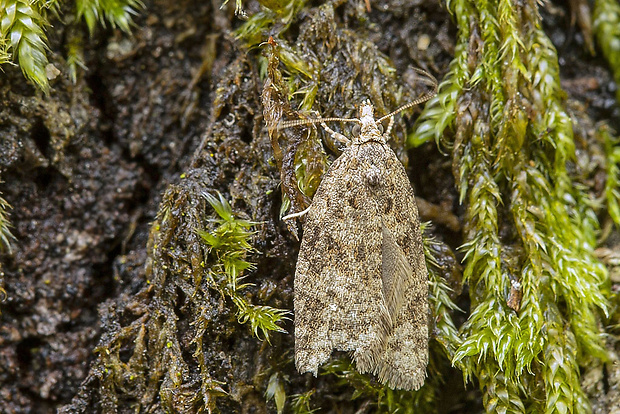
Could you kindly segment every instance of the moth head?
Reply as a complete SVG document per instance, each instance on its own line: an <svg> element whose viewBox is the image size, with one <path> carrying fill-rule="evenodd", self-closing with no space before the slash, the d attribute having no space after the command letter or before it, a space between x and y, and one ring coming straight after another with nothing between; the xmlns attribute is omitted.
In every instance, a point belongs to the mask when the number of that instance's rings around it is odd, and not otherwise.
<svg viewBox="0 0 620 414"><path fill-rule="evenodd" d="M374 122L374 108L372 104L371 104L369 100L366 100L361 106L359 111L360 113L360 120L367 118L373 122Z"/></svg>
<svg viewBox="0 0 620 414"><path fill-rule="evenodd" d="M371 141L385 142L382 132L379 129L374 117L374 109L371 103L368 100L362 104L360 108L360 135L353 138L360 143Z"/></svg>

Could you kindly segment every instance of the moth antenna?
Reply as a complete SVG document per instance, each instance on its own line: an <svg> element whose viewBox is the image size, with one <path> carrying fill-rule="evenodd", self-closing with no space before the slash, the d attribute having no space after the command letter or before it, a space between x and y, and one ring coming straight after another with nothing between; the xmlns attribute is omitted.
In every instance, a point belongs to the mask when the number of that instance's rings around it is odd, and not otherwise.
<svg viewBox="0 0 620 414"><path fill-rule="evenodd" d="M315 124L325 122L350 122L361 123L359 119L349 118L342 118L335 117L331 118L324 118L302 119L294 120L282 122L278 125L278 130L291 127L298 126Z"/></svg>
<svg viewBox="0 0 620 414"><path fill-rule="evenodd" d="M412 68L419 74L425 76L428 81L428 83L432 86L432 90L425 93L421 96L413 101L406 104L402 106L388 114L382 117L375 121L377 124L388 118L393 116L402 111L425 102L429 100L437 94L438 88L438 83L435 77L426 71L418 68Z"/></svg>

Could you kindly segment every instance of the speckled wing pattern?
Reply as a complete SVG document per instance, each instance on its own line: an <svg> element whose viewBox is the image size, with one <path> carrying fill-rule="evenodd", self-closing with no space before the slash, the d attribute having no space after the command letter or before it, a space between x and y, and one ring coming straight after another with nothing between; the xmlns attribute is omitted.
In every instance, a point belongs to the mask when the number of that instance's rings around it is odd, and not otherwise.
<svg viewBox="0 0 620 414"><path fill-rule="evenodd" d="M320 185L307 214L295 277L295 346L296 364L299 371L317 373L318 367L329 359L333 350L350 351L358 371L375 373L381 382L395 389L417 390L424 382L428 357L428 277L424 257L414 194L404 168L388 144L376 141L353 144L333 163Z"/></svg>

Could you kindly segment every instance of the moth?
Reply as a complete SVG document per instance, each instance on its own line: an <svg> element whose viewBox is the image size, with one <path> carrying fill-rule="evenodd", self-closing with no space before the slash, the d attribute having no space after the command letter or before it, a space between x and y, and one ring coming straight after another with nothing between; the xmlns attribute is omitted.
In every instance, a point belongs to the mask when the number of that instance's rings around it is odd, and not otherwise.
<svg viewBox="0 0 620 414"><path fill-rule="evenodd" d="M282 124L280 128L320 122L334 138L348 145L341 155L334 161L320 183L309 208L303 212L291 215L284 219L305 215L302 240L294 280L295 353L296 367L300 373L310 372L317 376L318 367L329 360L333 350L349 351L359 372L376 374L379 381L393 389L418 390L424 383L428 358L428 275L424 257L419 218L413 190L405 169L387 142L393 125L394 115L402 110L426 101L436 93L437 84L433 77L422 71L433 80L433 91L375 121L373 105L368 101L361 105L359 119L325 118L289 121ZM326 125L327 121L356 122L352 139L333 131ZM390 123L385 133L381 131L381 122L389 117Z"/></svg>

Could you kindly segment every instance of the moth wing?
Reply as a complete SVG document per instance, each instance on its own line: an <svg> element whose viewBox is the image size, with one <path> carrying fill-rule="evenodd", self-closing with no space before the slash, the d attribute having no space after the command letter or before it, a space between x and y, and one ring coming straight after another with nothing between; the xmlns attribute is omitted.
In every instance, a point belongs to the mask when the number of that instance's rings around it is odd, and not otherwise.
<svg viewBox="0 0 620 414"><path fill-rule="evenodd" d="M419 389L424 382L428 360L428 274L424 257L419 219L414 193L404 168L390 148L386 158L386 169L392 176L385 182L380 198L384 207L382 212L383 234L383 280L386 298L393 322L393 327L383 351L373 372L378 376L380 381L395 389Z"/></svg>
<svg viewBox="0 0 620 414"><path fill-rule="evenodd" d="M385 346L391 323L383 292L381 248L383 236L381 217L370 197L369 190L359 169L363 167L350 151L346 151L334 163L323 179L315 195L311 208L307 214L295 277L295 351L297 368L301 372L311 371L316 375L319 366L328 360L333 350L353 351L353 357L359 370L365 372L373 370Z"/></svg>

